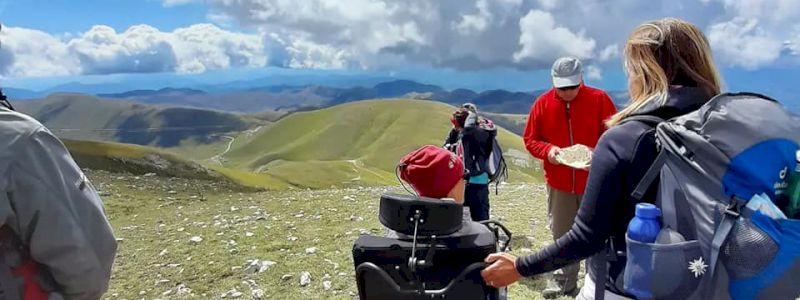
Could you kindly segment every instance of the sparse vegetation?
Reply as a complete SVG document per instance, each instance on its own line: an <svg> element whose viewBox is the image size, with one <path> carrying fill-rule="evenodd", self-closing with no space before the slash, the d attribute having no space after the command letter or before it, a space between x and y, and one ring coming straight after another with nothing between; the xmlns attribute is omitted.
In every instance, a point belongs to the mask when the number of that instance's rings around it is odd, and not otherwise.
<svg viewBox="0 0 800 300"><path fill-rule="evenodd" d="M253 299L251 291L261 289L265 299L353 299L356 292L351 250L353 242L361 233L382 234L384 229L377 219L378 199L382 193L403 191L398 187L359 187L311 190L301 189L251 193L242 193L213 181L114 174L103 171L91 171L87 173L101 192L113 227L120 242L108 299L218 299L240 294L241 299ZM551 240L547 224L544 186L540 183L502 185L498 196L491 195L492 215L506 224L514 232L513 253L522 255L547 245ZM541 299L540 292L544 287L544 277L524 280L510 288L510 299ZM307 286L300 286L301 272L309 272L311 280ZM253 260L260 260L256 270L265 269L260 273L247 266Z"/></svg>
<svg viewBox="0 0 800 300"><path fill-rule="evenodd" d="M384 192L401 192L392 169L402 155L424 144L440 144L449 129L447 119L453 107L430 101L376 100L346 104L327 109L291 114L274 123L254 126L210 144L186 138L176 147L165 149L106 142L64 140L65 144L90 177L100 191L120 245L108 299L190 299L255 298L286 299L352 299L355 294L351 247L360 234L385 232L377 220L378 198ZM518 136L503 129L499 137L509 163L513 183L500 186L498 196L492 195L493 214L514 230L515 253L524 254L551 241L546 229L545 203L539 163L528 155ZM525 281L511 288L511 299L537 299L544 283L538 279ZM310 275L310 284L299 284L304 275Z"/></svg>

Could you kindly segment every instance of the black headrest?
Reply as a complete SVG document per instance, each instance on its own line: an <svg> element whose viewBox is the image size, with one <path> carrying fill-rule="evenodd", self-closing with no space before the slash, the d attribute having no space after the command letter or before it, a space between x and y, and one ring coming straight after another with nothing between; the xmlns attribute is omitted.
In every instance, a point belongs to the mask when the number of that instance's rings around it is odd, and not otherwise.
<svg viewBox="0 0 800 300"><path fill-rule="evenodd" d="M385 194L381 196L379 219L381 223L388 228L397 232L408 235L413 235L415 223L413 219L416 212L419 211L421 220L417 230L419 236L444 235L453 233L461 229L463 216L463 206L451 200L446 200L395 194Z"/></svg>

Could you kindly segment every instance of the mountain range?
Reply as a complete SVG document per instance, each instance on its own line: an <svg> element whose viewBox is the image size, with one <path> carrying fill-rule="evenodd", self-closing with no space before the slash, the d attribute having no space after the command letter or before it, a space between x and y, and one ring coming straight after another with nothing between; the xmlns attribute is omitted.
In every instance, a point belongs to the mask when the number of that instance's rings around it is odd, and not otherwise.
<svg viewBox="0 0 800 300"><path fill-rule="evenodd" d="M527 114L535 98L547 90L540 90L528 92L515 92L504 90L491 90L480 92L467 89L457 89L449 91L441 87L407 80L396 80L377 84L371 87L355 87L347 88L309 85L305 86L271 86L224 92L207 92L202 90L166 88L159 90L139 90L113 94L99 94L99 97L119 99L149 104L183 106L249 113L271 110L284 111L312 110L360 100L391 98L399 97L424 100L432 100L454 105L469 102L476 104L481 111L494 113L513 114ZM627 95L623 92L609 92L619 106L627 101Z"/></svg>
<svg viewBox="0 0 800 300"><path fill-rule="evenodd" d="M501 90L489 90L480 92L467 89L457 89L449 91L439 86L421 83L409 80L396 80L383 82L370 86L342 87L323 85L268 85L256 86L258 81L228 83L224 88L219 86L202 88L172 88L131 90L117 93L95 93L91 91L113 90L113 86L99 86L74 84L57 87L45 92L39 92L17 89L7 89L8 96L18 99L40 98L42 93L49 93L60 89L71 92L86 90L90 94L109 99L118 99L145 104L191 107L243 113L251 113L267 111L300 111L317 109L360 100L392 98L402 97L406 98L438 101L453 105L469 102L476 104L481 111L494 113L513 114L527 114L536 97L547 90L520 92ZM619 106L627 101L627 93L611 91L610 95Z"/></svg>
<svg viewBox="0 0 800 300"><path fill-rule="evenodd" d="M58 93L41 100L16 102L17 110L33 116L64 140L87 140L93 143L70 142L67 146L81 149L72 149L86 166L94 168L127 170L132 158L110 155L116 153L169 152L177 158L198 162L238 182L248 182L248 186L285 187L293 186L319 188L344 185L383 185L396 183L394 167L402 155L424 144L440 145L450 129L448 118L454 107L438 101L401 99L386 99L355 101L320 109L288 113L266 112L247 114L186 107L159 106L71 93ZM517 126L512 131L501 128L499 137L515 181L530 181L540 177L538 163L529 156L517 132L524 121L523 115L489 114L501 125ZM137 153L135 170L148 169L143 166L159 160L142 160ZM146 150L140 147L124 147L125 143L147 146L160 150ZM196 93L192 91L177 91L181 93Z"/></svg>

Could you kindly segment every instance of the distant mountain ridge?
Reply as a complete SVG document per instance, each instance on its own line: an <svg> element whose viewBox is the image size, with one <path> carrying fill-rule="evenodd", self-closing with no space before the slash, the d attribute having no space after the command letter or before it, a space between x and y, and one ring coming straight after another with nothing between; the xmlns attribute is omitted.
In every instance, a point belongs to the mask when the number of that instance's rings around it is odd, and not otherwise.
<svg viewBox="0 0 800 300"><path fill-rule="evenodd" d="M113 94L101 94L102 97L121 99L148 104L183 106L249 113L265 111L305 111L324 108L351 102L371 99L404 98L431 100L456 105L468 102L476 104L481 111L508 114L527 114L536 98L548 90L540 90L528 92L518 92L503 90L491 90L480 92L467 89L457 89L448 91L439 86L421 83L409 80L396 80L377 84L371 87L359 87L343 88L317 85L295 86L284 85L259 87L236 91L222 92L206 92L194 89L181 89L167 88L159 90L139 90ZM609 92L619 106L627 101L627 94L623 92Z"/></svg>
<svg viewBox="0 0 800 300"><path fill-rule="evenodd" d="M81 140L110 141L168 148L189 144L208 144L214 142L227 133L243 131L256 126L268 124L270 116L263 115L249 116L219 111L182 107L159 107L124 101L115 101L82 94L58 93L36 101L21 101L14 103L16 109L35 118L57 133L62 138Z"/></svg>

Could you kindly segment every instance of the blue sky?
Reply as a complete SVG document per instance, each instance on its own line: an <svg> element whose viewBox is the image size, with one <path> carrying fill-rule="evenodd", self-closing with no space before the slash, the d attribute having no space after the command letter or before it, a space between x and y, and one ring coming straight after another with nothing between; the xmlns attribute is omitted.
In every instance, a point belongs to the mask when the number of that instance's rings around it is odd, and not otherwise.
<svg viewBox="0 0 800 300"><path fill-rule="evenodd" d="M0 0L0 21L5 26L0 35L0 85L33 89L43 89L63 82L141 82L144 77L166 85L190 82L217 82L268 77L274 74L294 70L299 74L346 74L413 79L454 88L531 90L548 87L548 66L560 55L580 56L585 62L587 82L612 90L622 90L626 84L618 55L628 32L642 22L667 16L679 17L691 21L706 32L728 86L735 90L752 89L787 95L795 89L800 61L800 1L772 0L674 0L652 1L604 0L442 0L438 1L342 0L279 1L275 0L50 0Z"/></svg>
<svg viewBox="0 0 800 300"><path fill-rule="evenodd" d="M0 19L4 24L40 30L51 33L83 32L95 25L102 24L112 27L118 31L123 31L133 25L142 24L148 24L163 30L168 31L198 23L205 22L208 9L202 2L170 7L164 7L161 1L152 0L17 0L0 0Z"/></svg>

